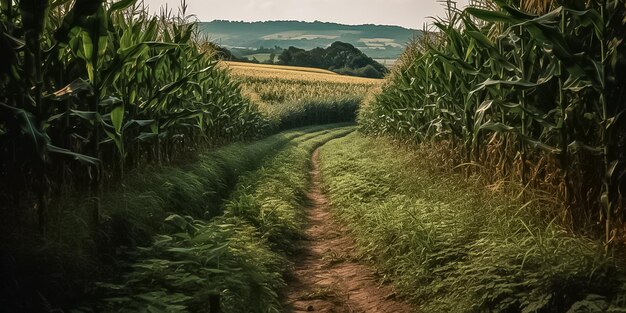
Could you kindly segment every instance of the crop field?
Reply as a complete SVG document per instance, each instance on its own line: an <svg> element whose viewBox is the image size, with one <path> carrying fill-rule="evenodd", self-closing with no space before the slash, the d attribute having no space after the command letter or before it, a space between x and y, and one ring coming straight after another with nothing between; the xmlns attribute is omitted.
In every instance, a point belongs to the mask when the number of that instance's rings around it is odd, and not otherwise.
<svg viewBox="0 0 626 313"><path fill-rule="evenodd" d="M375 92L382 84L383 80L339 75L327 70L311 68L230 62L222 62L231 72L232 76L242 83L244 94L248 96L254 101L263 105L265 109L270 109L274 106L286 103L308 100L354 97L363 99L363 96Z"/></svg>
<svg viewBox="0 0 626 313"><path fill-rule="evenodd" d="M339 75L330 71L321 69L300 67L229 62L222 61L220 65L228 70L234 79L241 84L242 92L266 114L273 125L279 129L319 123L355 121L356 113L361 104L366 98L379 90L383 80Z"/></svg>
<svg viewBox="0 0 626 313"><path fill-rule="evenodd" d="M147 11L143 1L0 0L0 172L0 312L145 313L168 312L233 313L359 312L374 313L626 313L626 0L586 1L477 0L461 10L445 0L446 17L435 19L432 28L409 45L384 79L349 77L323 69L219 61L231 52L207 41L184 0L177 15L164 8L158 15ZM371 61L367 55L338 52L317 57L317 66L328 60L354 65ZM357 34L369 47L398 47L393 39ZM358 29L400 28L364 24ZM293 48L299 59L314 58ZM336 24L316 22L308 24L333 28ZM293 34L297 39L321 33Z"/></svg>

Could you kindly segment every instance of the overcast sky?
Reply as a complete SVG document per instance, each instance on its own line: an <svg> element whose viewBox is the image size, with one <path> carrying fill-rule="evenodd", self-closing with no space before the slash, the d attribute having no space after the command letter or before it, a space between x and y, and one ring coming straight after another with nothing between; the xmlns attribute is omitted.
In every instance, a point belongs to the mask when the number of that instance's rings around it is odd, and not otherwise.
<svg viewBox="0 0 626 313"><path fill-rule="evenodd" d="M225 20L248 21L287 20L336 22L346 24L374 24L397 25L412 28L421 29L424 23L429 21L429 16L440 16L444 14L444 7L436 0L187 0L188 14L195 14L200 21ZM169 7L178 8L181 0L144 0L146 4L150 6L151 11L155 11L167 3ZM469 0L457 0L458 6L463 8Z"/></svg>

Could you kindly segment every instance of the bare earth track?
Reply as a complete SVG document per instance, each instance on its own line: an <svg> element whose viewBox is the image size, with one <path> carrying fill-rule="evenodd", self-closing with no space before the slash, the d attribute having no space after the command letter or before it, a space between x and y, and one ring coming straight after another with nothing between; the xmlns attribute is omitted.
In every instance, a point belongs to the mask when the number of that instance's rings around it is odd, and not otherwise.
<svg viewBox="0 0 626 313"><path fill-rule="evenodd" d="M311 173L312 187L308 195L312 206L307 211L309 225L306 231L307 239L302 242L302 251L294 258L295 268L293 275L290 279L287 294L287 299L291 312L322 312L345 313L351 312L392 313L413 312L408 305L395 299L395 293L391 287L379 284L374 272L370 267L354 262L354 255L355 243L343 226L333 221L332 216L329 211L328 200L320 189L319 156L319 149L312 154L313 169Z"/></svg>

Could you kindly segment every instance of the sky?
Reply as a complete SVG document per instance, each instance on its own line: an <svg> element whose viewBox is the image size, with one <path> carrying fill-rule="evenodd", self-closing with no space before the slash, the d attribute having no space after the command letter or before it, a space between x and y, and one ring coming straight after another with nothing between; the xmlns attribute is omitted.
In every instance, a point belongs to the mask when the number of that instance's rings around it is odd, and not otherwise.
<svg viewBox="0 0 626 313"><path fill-rule="evenodd" d="M436 0L187 0L188 9L187 13L195 15L200 21L225 20L242 21L288 20L333 22L345 24L371 24L394 25L417 29L422 29L424 24L432 20L428 17L444 15L444 7ZM143 0L153 12L166 4L172 8L178 8L181 0ZM459 8L467 5L468 0L457 0Z"/></svg>

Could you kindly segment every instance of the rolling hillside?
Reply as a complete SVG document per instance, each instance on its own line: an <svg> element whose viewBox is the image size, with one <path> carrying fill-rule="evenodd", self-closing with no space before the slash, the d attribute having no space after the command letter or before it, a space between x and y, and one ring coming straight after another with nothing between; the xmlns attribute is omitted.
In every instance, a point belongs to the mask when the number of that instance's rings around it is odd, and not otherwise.
<svg viewBox="0 0 626 313"><path fill-rule="evenodd" d="M407 42L420 35L421 31L395 26L367 25L345 25L333 23L315 22L281 21L257 22L246 22L215 21L200 23L199 28L212 41L237 52L234 48L255 49L262 47L271 47L278 46L284 48L291 46L307 50L318 47L326 47L336 41L340 41L350 43L369 56L378 59L396 59L403 51Z"/></svg>

